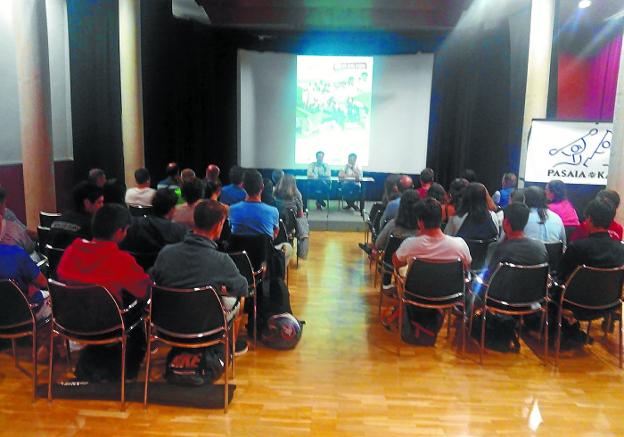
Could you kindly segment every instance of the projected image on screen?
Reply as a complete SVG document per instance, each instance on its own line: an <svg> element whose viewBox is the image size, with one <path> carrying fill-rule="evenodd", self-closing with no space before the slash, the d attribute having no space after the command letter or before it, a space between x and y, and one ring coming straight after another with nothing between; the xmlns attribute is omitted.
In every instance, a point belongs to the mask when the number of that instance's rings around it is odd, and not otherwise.
<svg viewBox="0 0 624 437"><path fill-rule="evenodd" d="M297 91L295 163L306 164L315 160L315 153L320 150L325 152L325 163L332 165L345 165L349 153L357 153L358 163L362 167L368 165L371 111L371 98L373 63L373 57L297 56Z"/></svg>

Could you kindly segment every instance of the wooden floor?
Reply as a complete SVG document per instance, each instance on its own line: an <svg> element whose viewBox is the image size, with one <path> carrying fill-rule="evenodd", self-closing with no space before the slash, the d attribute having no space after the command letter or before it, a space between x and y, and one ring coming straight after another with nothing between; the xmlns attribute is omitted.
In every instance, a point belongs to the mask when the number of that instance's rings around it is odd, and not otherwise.
<svg viewBox="0 0 624 437"><path fill-rule="evenodd" d="M599 341L584 350L564 354L558 373L523 341L520 354L504 354L488 351L482 366L473 347L464 357L451 347L444 330L434 348L420 348L404 345L398 350L397 333L385 330L377 320L377 292L373 288L366 258L357 246L361 233L312 233L310 257L292 272L290 286L294 311L299 318L306 320L303 338L296 350L283 352L262 348L238 358L235 396L227 416L223 411L151 405L146 412L139 403L129 402L125 412L120 412L117 402L55 400L50 406L44 398L32 405L30 378L15 368L9 352L0 353L0 432L9 435L136 435L151 434L264 436L299 435L432 435L533 434L553 435L575 434L624 435L624 372L617 367L614 339L610 338L606 346ZM41 365L41 379L47 374L47 367ZM162 368L162 360L156 360L156 366Z"/></svg>

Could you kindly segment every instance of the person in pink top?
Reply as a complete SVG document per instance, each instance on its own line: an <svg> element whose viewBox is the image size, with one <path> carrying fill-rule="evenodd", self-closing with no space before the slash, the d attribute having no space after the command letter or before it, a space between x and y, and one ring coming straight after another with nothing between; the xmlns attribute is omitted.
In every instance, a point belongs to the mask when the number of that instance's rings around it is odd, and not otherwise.
<svg viewBox="0 0 624 437"><path fill-rule="evenodd" d="M560 180L552 180L545 186L545 191L548 202L549 200L548 208L552 211L559 215L562 220L563 224L566 228L573 227L578 227L580 224L577 213L574 207L567 197L565 184Z"/></svg>

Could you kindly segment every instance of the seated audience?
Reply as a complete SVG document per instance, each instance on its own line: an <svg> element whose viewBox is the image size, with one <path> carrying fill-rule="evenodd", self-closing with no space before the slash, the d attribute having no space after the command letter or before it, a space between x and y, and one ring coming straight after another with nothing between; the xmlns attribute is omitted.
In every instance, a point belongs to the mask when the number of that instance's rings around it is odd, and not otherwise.
<svg viewBox="0 0 624 437"><path fill-rule="evenodd" d="M615 191L607 189L603 189L597 193L596 198L604 199L610 202L617 211L620 203L620 195ZM613 220L608 229L610 237L615 240L621 241L623 238L623 229L621 224ZM587 229L587 221L585 220L580 225L572 234L569 241L573 241L588 237L589 233Z"/></svg>
<svg viewBox="0 0 624 437"><path fill-rule="evenodd" d="M6 206L7 191L0 185L0 225L3 225L0 229L0 244L13 245L19 246L29 254L32 254L35 250L35 244L29 236L24 225L17 219L13 220L9 219L10 215L6 213L9 211Z"/></svg>
<svg viewBox="0 0 624 437"><path fill-rule="evenodd" d="M559 180L551 180L546 186L545 191L548 202L548 208L560 216L564 225L566 228L579 226L579 221L577 213L571 202L567 198L566 188L564 183Z"/></svg>
<svg viewBox="0 0 624 437"><path fill-rule="evenodd" d="M460 178L455 178L449 186L449 201L445 208L446 212L447 220L456 214L460 204L461 204L461 200L465 190L469 183L466 179Z"/></svg>
<svg viewBox="0 0 624 437"><path fill-rule="evenodd" d="M421 198L427 197L429 188L430 188L434 180L434 171L430 168L426 168L421 171L420 176L420 187L416 189Z"/></svg>
<svg viewBox="0 0 624 437"><path fill-rule="evenodd" d="M285 174L283 170L279 169L276 169L272 171L271 179L276 190L281 180L284 175Z"/></svg>
<svg viewBox="0 0 624 437"><path fill-rule="evenodd" d="M385 209L380 222L382 230L388 221L396 216L399 208L400 202L400 196L388 203ZM411 177L407 175L402 175L398 182L398 190L401 196L407 189L413 189L413 182Z"/></svg>
<svg viewBox="0 0 624 437"><path fill-rule="evenodd" d="M229 174L230 184L223 187L221 191L221 197L219 198L220 202L230 206L239 202L245 200L246 194L245 190L243 187L243 177L244 171L240 166L235 165L230 168Z"/></svg>
<svg viewBox="0 0 624 437"><path fill-rule="evenodd" d="M297 217L303 216L303 202L301 194L297 188L294 176L286 173L280 180L279 184L276 188L275 193L276 206L280 212L285 209L290 209L294 211Z"/></svg>
<svg viewBox="0 0 624 437"><path fill-rule="evenodd" d="M186 202L176 206L172 219L174 222L182 224L188 228L192 228L194 226L193 222L194 208L201 200L203 196L203 185L199 179L196 178L191 181L184 183L182 187L182 196Z"/></svg>
<svg viewBox="0 0 624 437"><path fill-rule="evenodd" d="M494 202L501 208L505 208L509 203L510 197L512 192L516 189L517 185L517 176L513 173L509 172L504 174L502 178L501 186L501 190L495 192L492 197Z"/></svg>
<svg viewBox="0 0 624 437"><path fill-rule="evenodd" d="M6 205L6 199L2 204L2 216L3 216L5 220L17 223L21 228L26 229L26 227L17 217L12 210L9 209ZM4 190L5 196L5 200L6 198L6 189L4 189L0 184L0 190Z"/></svg>
<svg viewBox="0 0 624 437"><path fill-rule="evenodd" d="M179 288L193 288L211 285L220 293L224 286L226 294L221 296L222 303L227 313L227 319L231 320L240 310L239 299L248 295L248 285L246 279L241 275L231 258L225 253L219 251L216 242L220 235L227 216L225 206L214 200L203 200L196 207L194 213L194 229L181 242L166 246L159 254L151 273L155 283L161 286ZM246 341L237 342L236 352L241 352L246 349Z"/></svg>
<svg viewBox="0 0 624 437"><path fill-rule="evenodd" d="M189 168L186 168L181 171L180 177L181 183L183 186L185 183L192 182L196 177L195 171Z"/></svg>
<svg viewBox="0 0 624 437"><path fill-rule="evenodd" d="M430 184L425 196L421 196L421 198L428 197L436 199L441 204L442 208L442 222L444 226L448 220L448 197L444 187L440 184L434 182Z"/></svg>
<svg viewBox="0 0 624 437"><path fill-rule="evenodd" d="M157 191L152 200L152 210L150 215L142 217L138 217L133 220L128 230L126 238L120 244L120 249L137 253L158 253L165 245L177 243L183 240L188 230L186 226L171 221L174 214L177 200L177 196L171 190L165 189L161 189Z"/></svg>
<svg viewBox="0 0 624 437"><path fill-rule="evenodd" d="M315 156L316 160L310 164L307 169L307 178L316 180L313 182L308 182L309 186L308 190L311 197L316 199L316 208L319 210L327 206L325 200L329 195L330 186L329 179L331 176L331 170L329 166L323 162L324 156L325 155L323 151L317 151Z"/></svg>
<svg viewBox="0 0 624 437"><path fill-rule="evenodd" d="M343 197L347 204L344 208L345 210L352 209L359 212L359 207L354 203L360 199L361 188L361 184L360 180L362 179L363 173L360 167L356 164L357 160L357 155L351 152L348 156L348 161L344 168L339 173L339 178L344 179L342 182Z"/></svg>
<svg viewBox="0 0 624 437"><path fill-rule="evenodd" d="M407 189L400 198L400 206L396 218L391 219L384 227L375 240L374 245L377 250L384 250L388 242L390 235L395 235L396 237L405 238L415 236L418 232L418 217L416 214L416 207L420 199L418 193L412 189Z"/></svg>
<svg viewBox="0 0 624 437"><path fill-rule="evenodd" d="M96 168L94 168L89 171L88 176L88 181L93 183L99 187L99 188L103 188L107 182L107 178L105 173L102 169Z"/></svg>
<svg viewBox="0 0 624 437"><path fill-rule="evenodd" d="M274 195L274 186L272 180L269 178L263 178L263 183L264 187L261 196L262 202L268 205L272 206L276 206L276 201Z"/></svg>
<svg viewBox="0 0 624 437"><path fill-rule="evenodd" d="M476 172L472 169L464 169L459 177L466 180L470 183L477 182L478 182L478 180Z"/></svg>
<svg viewBox="0 0 624 437"><path fill-rule="evenodd" d="M488 198L487 189L481 183L470 183L466 188L463 194L461 203L456 215L450 218L444 232L448 235L461 237L465 239L480 240L490 240L499 237L500 225L498 216L493 212L488 209L487 196Z"/></svg>
<svg viewBox="0 0 624 437"><path fill-rule="evenodd" d="M222 186L221 182L217 180L218 181L209 181L205 182L204 189L204 198L213 200L217 201L221 195L222 190Z"/></svg>
<svg viewBox="0 0 624 437"><path fill-rule="evenodd" d="M167 165L166 172L167 177L159 182L157 185L157 189L161 189L165 188L175 190L180 188L180 171L177 163L171 162Z"/></svg>
<svg viewBox="0 0 624 437"><path fill-rule="evenodd" d="M51 226L50 243L53 247L64 248L68 246L74 239L79 238L91 240L91 223L93 215L104 205L104 198L102 189L91 182L84 181L79 183L74 187L72 195L73 199L73 208L54 221Z"/></svg>
<svg viewBox="0 0 624 437"><path fill-rule="evenodd" d="M156 192L153 188L150 188L151 180L149 171L145 168L140 168L135 171L134 175L137 186L133 188L129 188L126 192L125 197L125 203L131 205L152 206L152 200Z"/></svg>
<svg viewBox="0 0 624 437"><path fill-rule="evenodd" d="M382 198L382 203L385 207L390 201L394 200L400 196L398 188L398 183L401 176L397 174L391 174L386 177L384 184L384 190Z"/></svg>
<svg viewBox="0 0 624 437"><path fill-rule="evenodd" d="M219 175L220 177L220 169L217 165L213 164L209 164L206 169L205 175L204 182L210 182L208 181L217 182L221 183L220 182Z"/></svg>
<svg viewBox="0 0 624 437"><path fill-rule="evenodd" d="M125 195L127 188L125 184L121 179L114 178L112 179L108 179L103 188L104 204L113 203L120 204L126 206L125 201Z"/></svg>
<svg viewBox="0 0 624 437"><path fill-rule="evenodd" d="M565 228L560 217L556 214L548 209L544 190L540 187L532 186L524 190L524 197L526 205L530 211L527 224L524 229L524 233L526 237L541 241L545 243L563 242L564 248L566 244L566 237Z"/></svg>

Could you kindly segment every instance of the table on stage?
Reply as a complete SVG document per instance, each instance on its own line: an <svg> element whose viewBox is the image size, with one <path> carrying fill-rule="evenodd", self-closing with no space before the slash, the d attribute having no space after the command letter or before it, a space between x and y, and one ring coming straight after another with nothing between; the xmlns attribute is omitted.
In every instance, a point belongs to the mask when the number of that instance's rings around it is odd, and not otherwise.
<svg viewBox="0 0 624 437"><path fill-rule="evenodd" d="M309 196L309 187L312 182L323 181L328 182L328 196L326 200L329 202L329 194L331 193L332 185L336 183L349 182L360 182L361 186L360 193L360 210L362 211L364 207L365 193L365 188L367 184L375 182L375 179L371 177L363 177L357 180L354 178L341 178L336 176L317 178L310 178L305 175L298 175L294 177L298 183L302 183L306 187L303 191L304 208L307 208L307 204Z"/></svg>

